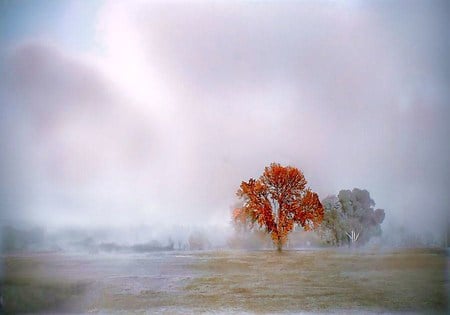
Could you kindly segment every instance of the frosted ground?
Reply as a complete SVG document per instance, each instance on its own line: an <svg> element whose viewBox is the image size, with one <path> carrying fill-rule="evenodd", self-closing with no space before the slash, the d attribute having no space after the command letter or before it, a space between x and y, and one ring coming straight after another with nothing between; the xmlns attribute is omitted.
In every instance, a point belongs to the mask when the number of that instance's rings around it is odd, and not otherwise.
<svg viewBox="0 0 450 315"><path fill-rule="evenodd" d="M271 251L174 251L143 254L96 254L92 255L59 253L9 255L1 257L4 263L2 286L5 313L31 312L120 313L158 313L179 314L205 312L210 313L434 313L448 313L448 257L443 250L391 250L382 252L346 250L323 250L286 251L281 254Z"/></svg>

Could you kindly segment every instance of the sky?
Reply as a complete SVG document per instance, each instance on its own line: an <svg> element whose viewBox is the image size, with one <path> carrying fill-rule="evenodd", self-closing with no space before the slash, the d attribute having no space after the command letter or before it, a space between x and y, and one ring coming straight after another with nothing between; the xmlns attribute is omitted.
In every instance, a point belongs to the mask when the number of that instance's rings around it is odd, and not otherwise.
<svg viewBox="0 0 450 315"><path fill-rule="evenodd" d="M448 216L450 177L449 144L450 22L450 6L448 1L127 1L14 1L0 0L0 221L5 222L22 222L50 227L67 226L89 227L98 226L174 225L225 226L230 223L230 208L236 201L235 193L242 181L258 177L271 162L298 167L303 171L310 187L322 198L355 187L368 190L378 207L386 210L385 224L400 224L415 230L443 231Z"/></svg>

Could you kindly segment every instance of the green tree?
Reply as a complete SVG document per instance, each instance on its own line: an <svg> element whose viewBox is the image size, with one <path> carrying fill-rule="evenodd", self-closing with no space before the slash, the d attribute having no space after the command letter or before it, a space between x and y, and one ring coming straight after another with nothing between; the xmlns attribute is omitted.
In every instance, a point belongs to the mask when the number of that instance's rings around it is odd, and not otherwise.
<svg viewBox="0 0 450 315"><path fill-rule="evenodd" d="M329 196L322 200L322 204L324 208L324 217L318 231L321 238L325 243L330 245L337 246L341 246L342 240L346 240L346 231L345 220L344 216L342 212L342 207L339 200L336 196Z"/></svg>
<svg viewBox="0 0 450 315"><path fill-rule="evenodd" d="M374 209L375 203L371 198L368 191L355 188L352 190L341 190L337 196L329 196L322 201L324 208L324 215L323 222L320 228L319 234L324 242L328 244L338 246L351 243L355 243L359 245L367 243L372 237L381 235L381 223L384 221L385 213L383 209Z"/></svg>

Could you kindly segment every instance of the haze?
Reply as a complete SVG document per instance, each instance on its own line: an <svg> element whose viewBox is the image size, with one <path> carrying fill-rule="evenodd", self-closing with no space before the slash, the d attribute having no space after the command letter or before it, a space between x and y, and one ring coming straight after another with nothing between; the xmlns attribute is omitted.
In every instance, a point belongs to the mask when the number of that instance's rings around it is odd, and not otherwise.
<svg viewBox="0 0 450 315"><path fill-rule="evenodd" d="M378 207L386 210L385 224L401 224L408 228L441 231L445 228L449 202L450 172L448 136L450 67L449 54L450 5L445 1L399 1L395 2L337 1L291 2L261 1L111 2L45 1L0 1L0 8L0 169L0 221L6 223L22 222L51 228L66 226L88 227L177 226L229 226L230 208L236 201L235 193L241 181L260 175L270 162L293 165L303 170L311 188L323 198L340 190L356 187L369 190Z"/></svg>

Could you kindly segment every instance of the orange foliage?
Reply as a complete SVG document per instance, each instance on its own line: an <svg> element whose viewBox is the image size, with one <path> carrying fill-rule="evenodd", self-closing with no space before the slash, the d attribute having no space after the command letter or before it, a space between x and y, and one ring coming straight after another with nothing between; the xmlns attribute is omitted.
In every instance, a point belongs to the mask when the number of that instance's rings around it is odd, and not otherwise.
<svg viewBox="0 0 450 315"><path fill-rule="evenodd" d="M245 226L248 224L247 219L248 219L244 211L243 212L241 208L236 208L235 210L234 208L232 215L234 223L235 222L237 226L242 227L240 226Z"/></svg>
<svg viewBox="0 0 450 315"><path fill-rule="evenodd" d="M288 233L292 231L295 224L301 226L306 230L314 229L320 224L323 218L324 212L322 205L319 200L318 195L306 187L307 182L302 172L296 168L288 166L284 167L279 164L273 163L268 167L266 167L262 176L258 180L251 179L247 182L242 182L240 188L237 192L237 196L243 199L243 207L233 210L233 218L234 222L244 224L249 220L252 228L255 223L268 232L279 251L286 242Z"/></svg>

